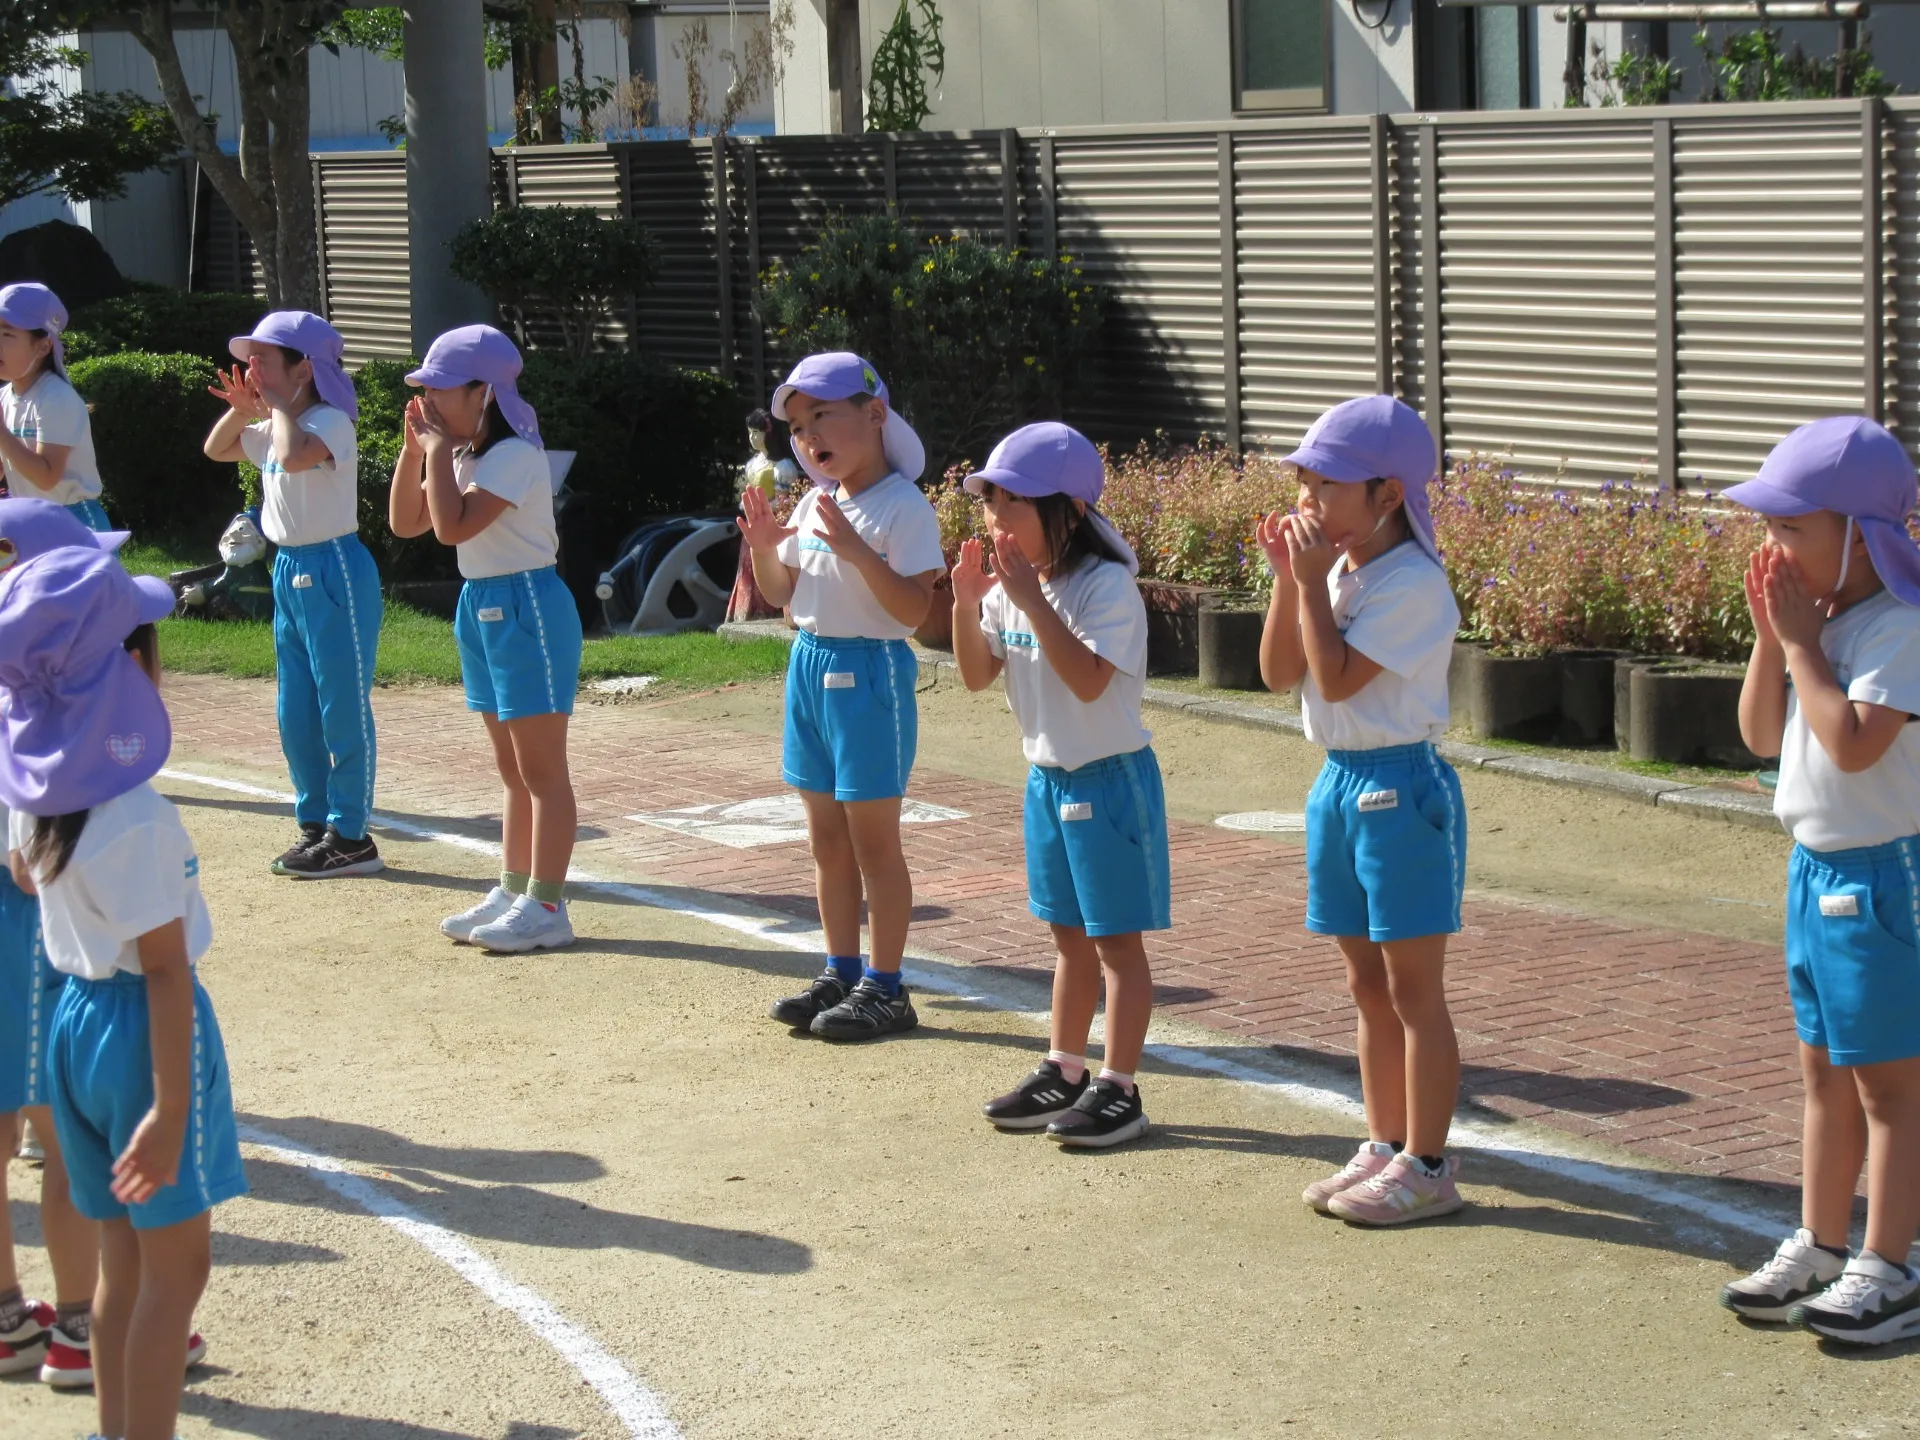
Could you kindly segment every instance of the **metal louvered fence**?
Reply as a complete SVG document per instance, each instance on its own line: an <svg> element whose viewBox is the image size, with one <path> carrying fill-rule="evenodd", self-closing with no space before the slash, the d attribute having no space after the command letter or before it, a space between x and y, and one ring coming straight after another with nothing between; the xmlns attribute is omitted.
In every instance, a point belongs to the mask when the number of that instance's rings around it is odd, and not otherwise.
<svg viewBox="0 0 1920 1440"><path fill-rule="evenodd" d="M1246 121L1222 124L899 136L802 136L497 151L496 192L501 203L577 203L629 214L659 237L664 261L657 284L606 336L676 363L717 369L762 394L783 364L754 321L755 278L773 259L795 257L831 214L893 207L912 228L1073 256L1116 300L1095 392L1072 418L1097 438L1123 442L1148 432L1211 433L1239 446L1291 445L1318 411L1350 395L1389 389L1423 411L1447 449L1511 450L1520 469L1590 482L1642 473L1666 482L1719 484L1747 475L1786 429L1821 414L1862 411L1884 419L1920 453L1920 100ZM326 303L355 360L409 350L404 162L398 154L317 156Z"/></svg>

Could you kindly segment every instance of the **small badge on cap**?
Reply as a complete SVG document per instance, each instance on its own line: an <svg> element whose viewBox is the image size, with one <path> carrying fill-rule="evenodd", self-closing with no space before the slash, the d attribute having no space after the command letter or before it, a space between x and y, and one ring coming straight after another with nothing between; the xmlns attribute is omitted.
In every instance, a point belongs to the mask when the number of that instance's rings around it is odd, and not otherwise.
<svg viewBox="0 0 1920 1440"><path fill-rule="evenodd" d="M1851 917L1858 916L1860 912L1858 898L1855 894L1844 894L1823 895L1819 897L1819 906L1821 914L1826 917Z"/></svg>

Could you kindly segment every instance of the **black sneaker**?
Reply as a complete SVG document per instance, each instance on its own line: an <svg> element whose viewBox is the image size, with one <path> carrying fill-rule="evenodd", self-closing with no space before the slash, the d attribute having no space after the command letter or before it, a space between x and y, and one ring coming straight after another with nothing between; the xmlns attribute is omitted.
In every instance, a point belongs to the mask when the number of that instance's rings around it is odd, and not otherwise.
<svg viewBox="0 0 1920 1440"><path fill-rule="evenodd" d="M817 1015L808 1027L813 1034L829 1040L860 1040L909 1031L917 1027L918 1020L904 983L896 995L890 995L876 982L863 977L842 1001Z"/></svg>
<svg viewBox="0 0 1920 1440"><path fill-rule="evenodd" d="M327 827L321 824L301 824L299 837L291 847L273 860L269 866L273 874L288 874L287 866L300 857L309 849L321 842L326 833Z"/></svg>
<svg viewBox="0 0 1920 1440"><path fill-rule="evenodd" d="M1100 1079L1089 1084L1069 1111L1047 1127L1047 1134L1064 1145L1087 1147L1108 1147L1139 1137L1149 1128L1137 1085L1130 1095L1116 1082Z"/></svg>
<svg viewBox="0 0 1920 1440"><path fill-rule="evenodd" d="M371 874L384 869L384 863L371 836L355 842L345 839L329 826L318 842L285 860L281 873L294 878L307 879L339 878Z"/></svg>
<svg viewBox="0 0 1920 1440"><path fill-rule="evenodd" d="M1066 1082L1059 1064L1047 1059L1012 1091L987 1102L982 1111L994 1125L1007 1130L1027 1130L1043 1128L1069 1111L1087 1089L1089 1078L1085 1072L1077 1082Z"/></svg>
<svg viewBox="0 0 1920 1440"><path fill-rule="evenodd" d="M848 986L830 966L801 993L776 1001L769 1011L772 1018L791 1027L806 1029L819 1014L838 1005L848 997Z"/></svg>

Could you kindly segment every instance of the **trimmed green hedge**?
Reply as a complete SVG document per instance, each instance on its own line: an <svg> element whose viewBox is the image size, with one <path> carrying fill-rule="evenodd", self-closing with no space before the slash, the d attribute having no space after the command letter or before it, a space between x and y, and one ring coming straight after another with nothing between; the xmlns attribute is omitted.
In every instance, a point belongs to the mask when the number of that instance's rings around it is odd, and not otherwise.
<svg viewBox="0 0 1920 1440"><path fill-rule="evenodd" d="M266 302L253 296L218 292L188 292L159 288L142 288L124 296L82 307L73 316L64 340L69 360L91 359L128 352L195 355L223 367L234 364L227 347L231 337L249 333L267 309Z"/></svg>
<svg viewBox="0 0 1920 1440"><path fill-rule="evenodd" d="M76 362L69 367L71 382L89 404L94 442L104 483L103 502L114 524L145 536L165 535L203 543L216 539L241 504L241 490L233 467L206 460L201 446L224 407L207 392L215 377L212 362L190 354L123 353Z"/></svg>

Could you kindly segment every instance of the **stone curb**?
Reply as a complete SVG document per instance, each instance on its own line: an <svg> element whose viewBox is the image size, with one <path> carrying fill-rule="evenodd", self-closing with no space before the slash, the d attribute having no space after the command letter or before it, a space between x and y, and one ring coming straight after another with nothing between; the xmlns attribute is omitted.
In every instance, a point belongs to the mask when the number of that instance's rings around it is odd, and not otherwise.
<svg viewBox="0 0 1920 1440"><path fill-rule="evenodd" d="M1676 809L1698 817L1767 830L1779 830L1770 797L1711 786L1691 785L1594 766L1525 755L1450 740L1437 743L1436 750L1457 766L1604 793L1632 801ZM1303 726L1298 714L1246 702L1195 697L1180 691L1148 685L1142 703L1148 708L1177 711L1215 722L1301 735ZM795 632L782 620L727 623L717 632L729 639L776 638L790 642ZM921 666L954 670L954 660L917 650Z"/></svg>

